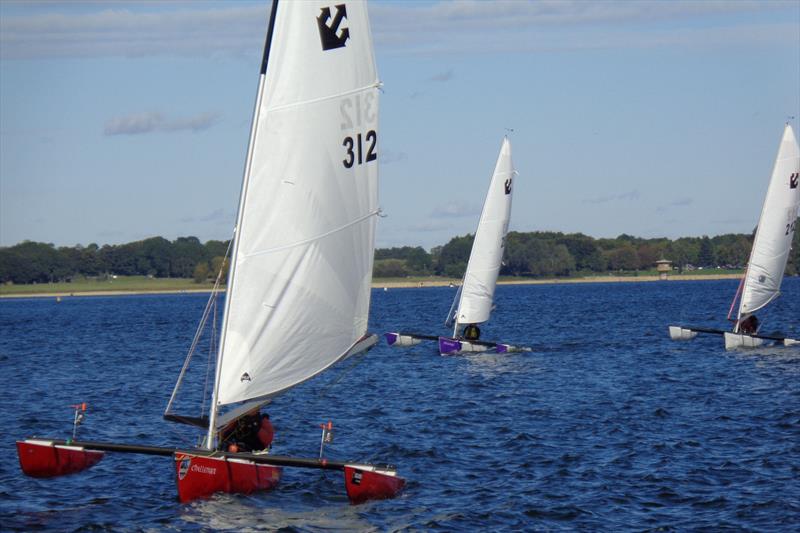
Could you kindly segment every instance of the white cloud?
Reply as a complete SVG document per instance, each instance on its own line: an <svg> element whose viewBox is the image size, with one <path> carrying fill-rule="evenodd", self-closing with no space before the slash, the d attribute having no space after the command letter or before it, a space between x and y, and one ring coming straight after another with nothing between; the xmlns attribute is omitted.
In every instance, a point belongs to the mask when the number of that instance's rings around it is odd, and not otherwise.
<svg viewBox="0 0 800 533"><path fill-rule="evenodd" d="M141 9L156 8L153 12L131 11L127 9L105 9L93 12L57 11L61 4L53 3L51 11L23 15L5 14L0 20L0 56L4 59L20 59L66 57L107 57L111 56L134 57L158 55L183 56L208 56L247 53L262 46L267 17L267 6L262 4L212 9L190 9L191 4L175 4L179 8L170 10L171 4L144 4ZM104 7L108 4L97 4Z"/></svg>
<svg viewBox="0 0 800 533"><path fill-rule="evenodd" d="M433 211L431 212L430 217L435 218L456 218L479 215L480 213L480 207L476 205L471 205L459 202L452 201L435 207Z"/></svg>
<svg viewBox="0 0 800 533"><path fill-rule="evenodd" d="M701 2L690 0L666 1L621 1L549 0L534 2L511 0L488 2L471 0L458 2L449 1L430 4L378 4L371 7L376 43L388 49L443 54L585 49L590 48L633 48L680 45L687 46L702 46L722 43L783 42L796 43L798 36L797 24L782 17L780 22L755 24L749 16L755 12L782 11L792 15L798 5L780 1L709 1Z"/></svg>
<svg viewBox="0 0 800 533"><path fill-rule="evenodd" d="M384 150L380 153L379 162L383 165L387 165L408 160L408 155L404 152L396 152L388 150Z"/></svg>
<svg viewBox="0 0 800 533"><path fill-rule="evenodd" d="M640 199L640 194L638 190L635 189L630 191L618 194L599 197L584 200L584 203L595 204L599 204L623 200L632 201Z"/></svg>
<svg viewBox="0 0 800 533"><path fill-rule="evenodd" d="M777 1L678 1L599 2L556 0L487 2L470 0L457 2L371 4L370 11L376 45L392 50L450 53L676 45L700 45L735 42L797 42L797 23L790 17L785 22L756 24L746 20L749 13L770 11L797 12L797 3ZM202 56L253 54L262 47L269 7L266 3L240 3L211 8L203 3L142 3L133 10L122 7L108 9L109 3L84 4L82 9L71 9L75 4L64 2L27 4L6 2L3 15L0 19L0 59L15 59L83 57ZM714 27L696 22L717 21ZM671 27L654 27L664 22Z"/></svg>
<svg viewBox="0 0 800 533"><path fill-rule="evenodd" d="M208 222L229 224L233 225L235 217L234 214L223 209L219 208L203 215L185 217L180 219L180 222L185 223Z"/></svg>
<svg viewBox="0 0 800 533"><path fill-rule="evenodd" d="M437 221L429 221L413 225L408 227L408 230L414 232L436 232L441 231L448 230L452 229L452 225L448 223Z"/></svg>
<svg viewBox="0 0 800 533"><path fill-rule="evenodd" d="M437 82L445 82L450 81L454 78L454 74L453 69L449 69L449 70L436 74L428 79L428 81Z"/></svg>
<svg viewBox="0 0 800 533"><path fill-rule="evenodd" d="M688 207L693 203L693 199L689 197L683 197L674 200L664 205L659 206L656 208L657 212L664 212L673 207Z"/></svg>
<svg viewBox="0 0 800 533"><path fill-rule="evenodd" d="M193 132L197 132L210 128L218 122L218 114L206 112L193 117L169 119L159 112L145 112L111 119L105 124L104 132L105 136L120 135L132 135L156 132L172 132L189 130Z"/></svg>

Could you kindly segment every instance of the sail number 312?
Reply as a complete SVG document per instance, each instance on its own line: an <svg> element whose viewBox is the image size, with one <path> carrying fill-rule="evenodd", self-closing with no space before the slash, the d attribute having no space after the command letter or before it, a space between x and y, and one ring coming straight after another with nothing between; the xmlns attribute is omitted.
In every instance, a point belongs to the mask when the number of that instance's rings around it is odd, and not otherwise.
<svg viewBox="0 0 800 533"><path fill-rule="evenodd" d="M342 161L345 168L351 168L356 164L360 165L377 159L376 147L377 135L374 130L369 130L363 138L361 133L357 134L355 139L350 136L345 137L342 144L345 149L346 158Z"/></svg>

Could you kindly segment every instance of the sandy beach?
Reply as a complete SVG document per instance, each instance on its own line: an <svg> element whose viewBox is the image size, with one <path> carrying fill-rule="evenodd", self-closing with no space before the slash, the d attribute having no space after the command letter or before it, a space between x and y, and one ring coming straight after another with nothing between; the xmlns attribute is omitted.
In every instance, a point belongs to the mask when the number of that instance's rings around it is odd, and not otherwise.
<svg viewBox="0 0 800 533"><path fill-rule="evenodd" d="M579 278L553 279L533 279L505 280L499 281L498 285L562 284L577 283L617 283L644 282L695 281L729 279L739 279L742 274L712 274L702 275L683 274L669 276L668 280L664 281L653 275L635 276L591 276ZM127 295L160 294L210 293L210 289L187 289L121 290L75 291L46 291L34 293L15 293L7 294L0 288L0 299L21 298L34 298L49 297L53 298L75 296L104 296ZM405 288L440 287L459 284L461 280L431 279L417 280L408 281L396 280L375 280L372 284L372 288Z"/></svg>

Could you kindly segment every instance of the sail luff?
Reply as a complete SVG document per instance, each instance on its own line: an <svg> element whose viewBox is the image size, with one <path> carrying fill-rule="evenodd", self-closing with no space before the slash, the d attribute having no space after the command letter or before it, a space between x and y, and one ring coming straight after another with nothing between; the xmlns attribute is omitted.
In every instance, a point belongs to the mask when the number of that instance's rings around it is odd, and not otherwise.
<svg viewBox="0 0 800 533"><path fill-rule="evenodd" d="M800 174L800 149L791 126L787 123L784 130L763 204L745 276L737 317L737 323L746 317L762 309L779 296L782 282L794 233L800 204L800 186L798 186L798 174Z"/></svg>
<svg viewBox="0 0 800 533"><path fill-rule="evenodd" d="M237 221L235 226L233 246L231 251L225 301L217 359L215 369L215 375L209 414L209 424L206 445L207 449L213 449L215 445L216 425L219 391L227 330L227 324L230 312L231 298L230 298L235 280L236 261L239 245L239 231L242 226L244 215L244 208L250 176L256 136L265 80L270 48L278 5L278 0L273 0L268 26L253 114L243 177L237 214Z"/></svg>

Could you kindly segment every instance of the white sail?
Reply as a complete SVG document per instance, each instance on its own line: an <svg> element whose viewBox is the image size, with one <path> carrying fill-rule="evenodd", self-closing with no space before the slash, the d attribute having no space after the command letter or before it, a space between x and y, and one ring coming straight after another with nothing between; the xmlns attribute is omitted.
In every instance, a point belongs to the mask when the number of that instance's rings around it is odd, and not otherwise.
<svg viewBox="0 0 800 533"><path fill-rule="evenodd" d="M800 204L800 149L791 126L787 124L783 134L760 217L745 277L739 309L740 319L761 309L778 296L797 223L798 211Z"/></svg>
<svg viewBox="0 0 800 533"><path fill-rule="evenodd" d="M493 297L503 255L511 210L514 172L509 139L504 138L479 221L461 291L456 320L456 331L459 324L480 323L488 321L492 308Z"/></svg>
<svg viewBox="0 0 800 533"><path fill-rule="evenodd" d="M275 2L272 11L240 203L217 370L216 406L271 396L314 376L348 354L348 350L366 333L368 316L378 193L378 81L365 2Z"/></svg>

